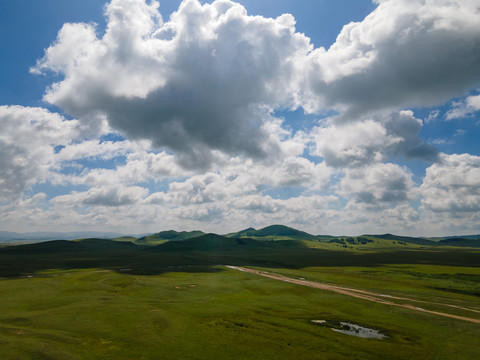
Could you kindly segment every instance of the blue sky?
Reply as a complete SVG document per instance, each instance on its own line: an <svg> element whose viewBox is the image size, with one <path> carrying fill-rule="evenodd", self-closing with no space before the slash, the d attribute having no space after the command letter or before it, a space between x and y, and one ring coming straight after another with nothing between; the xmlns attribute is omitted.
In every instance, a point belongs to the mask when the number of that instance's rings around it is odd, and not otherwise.
<svg viewBox="0 0 480 360"><path fill-rule="evenodd" d="M281 223L319 234L396 233L410 235L448 235L480 232L480 48L480 11L473 0L447 1L376 0L308 1L281 0L203 1L85 0L41 1L0 1L0 86L0 230L31 231L98 230L131 233L195 229L224 232Z"/></svg>

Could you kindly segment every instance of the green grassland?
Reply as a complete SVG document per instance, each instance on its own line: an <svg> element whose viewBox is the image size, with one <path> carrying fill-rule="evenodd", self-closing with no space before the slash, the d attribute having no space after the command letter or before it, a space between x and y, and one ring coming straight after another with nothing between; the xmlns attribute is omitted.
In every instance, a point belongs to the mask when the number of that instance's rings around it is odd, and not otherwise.
<svg viewBox="0 0 480 360"><path fill-rule="evenodd" d="M280 281L226 268L225 264L251 267L288 276L418 300L419 307L480 320L480 308L480 249L474 247L437 245L383 236L300 238L294 236L289 240L275 228L276 234L255 237L206 234L174 240L151 238L136 245L138 239L58 241L0 248L0 359L344 359L480 359L480 324L368 301L341 294ZM364 339L336 332L311 320L345 321L380 330L387 335L387 339Z"/></svg>

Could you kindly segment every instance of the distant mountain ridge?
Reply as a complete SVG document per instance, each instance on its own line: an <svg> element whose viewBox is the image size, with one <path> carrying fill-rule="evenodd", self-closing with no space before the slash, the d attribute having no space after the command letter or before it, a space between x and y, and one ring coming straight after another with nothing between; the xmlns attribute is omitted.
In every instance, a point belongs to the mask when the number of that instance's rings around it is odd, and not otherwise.
<svg viewBox="0 0 480 360"><path fill-rule="evenodd" d="M450 236L443 237L440 239L444 240L455 239L461 239L476 240L480 239L480 234L476 234L478 235L468 235Z"/></svg>
<svg viewBox="0 0 480 360"><path fill-rule="evenodd" d="M126 242L118 242L106 239L92 238L76 240L73 241L69 240L49 240L28 244L24 244L16 246L9 246L2 248L2 251L9 253L24 253L35 254L57 252L76 252L83 251L102 250L125 249L130 249L136 246L132 243Z"/></svg>
<svg viewBox="0 0 480 360"><path fill-rule="evenodd" d="M191 238L181 241L166 242L162 244L153 247L154 250L163 251L209 251L244 250L291 247L302 247L301 242L293 240L275 241L265 241L248 238L236 238L228 237L212 233L208 233L200 236Z"/></svg>
<svg viewBox="0 0 480 360"><path fill-rule="evenodd" d="M126 235L121 233L109 232L87 231L65 232L38 232L20 233L0 231L0 243L7 244L19 244L23 242L42 242L56 240L96 239L98 247L102 244L98 240L105 239L145 246L153 246L170 243L162 249L189 248L207 248L212 247L229 248L247 245L251 247L258 247L260 243L275 241L285 242L290 241L296 242L306 241L335 242L346 246L354 244L348 236L314 235L288 226L276 224L259 229L250 227L237 232L219 235L198 230L188 231L182 231L168 230L146 235ZM388 233L376 235L372 234L360 235L368 241L364 243L371 243L375 238L377 242L386 241L396 244L404 245L408 244L424 246L480 247L480 235L447 236L443 237L415 237L403 236ZM190 241L182 245L171 245L172 243ZM230 241L235 239L243 241Z"/></svg>
<svg viewBox="0 0 480 360"><path fill-rule="evenodd" d="M31 232L21 233L4 231L0 231L0 242L13 241L35 241L58 240L72 240L82 238L101 238L110 239L118 237L124 236L127 234L112 232L90 231L59 232L49 232L45 231L39 232Z"/></svg>

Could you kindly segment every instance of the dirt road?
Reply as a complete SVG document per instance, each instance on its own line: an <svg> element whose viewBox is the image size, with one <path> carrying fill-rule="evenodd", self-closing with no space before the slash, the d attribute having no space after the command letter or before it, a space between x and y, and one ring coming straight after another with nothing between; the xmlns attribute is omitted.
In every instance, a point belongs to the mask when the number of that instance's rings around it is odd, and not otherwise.
<svg viewBox="0 0 480 360"><path fill-rule="evenodd" d="M423 301L402 297L390 296L357 289L338 286L334 285L287 277L283 275L236 266L227 265L228 268L261 276L277 280L296 284L333 292L382 304L400 307L408 309L437 315L480 324L480 319L473 318L455 315L453 314L426 309L409 304L393 302L387 299L411 302L421 302L426 304L439 305L453 307L468 311L479 312L478 310L470 309L454 305Z"/></svg>

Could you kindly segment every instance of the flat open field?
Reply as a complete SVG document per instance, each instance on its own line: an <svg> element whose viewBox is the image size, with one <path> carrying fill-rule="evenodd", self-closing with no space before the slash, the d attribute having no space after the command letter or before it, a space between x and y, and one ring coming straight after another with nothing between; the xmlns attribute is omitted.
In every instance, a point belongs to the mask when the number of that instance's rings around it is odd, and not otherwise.
<svg viewBox="0 0 480 360"><path fill-rule="evenodd" d="M339 250L330 245L309 249L290 247L272 249L174 252L153 252L135 247L56 253L47 252L0 252L0 344L3 359L326 359L479 359L480 311L480 269L477 265L478 250L441 248L430 251L422 248ZM330 325L346 322L380 331L386 338L362 338L333 331ZM289 282L227 267L223 265L245 266L258 272L298 280ZM331 290L338 287L347 288L355 294L373 294L384 303ZM305 282L327 284L331 289L306 286ZM417 309L397 305L409 305Z"/></svg>

